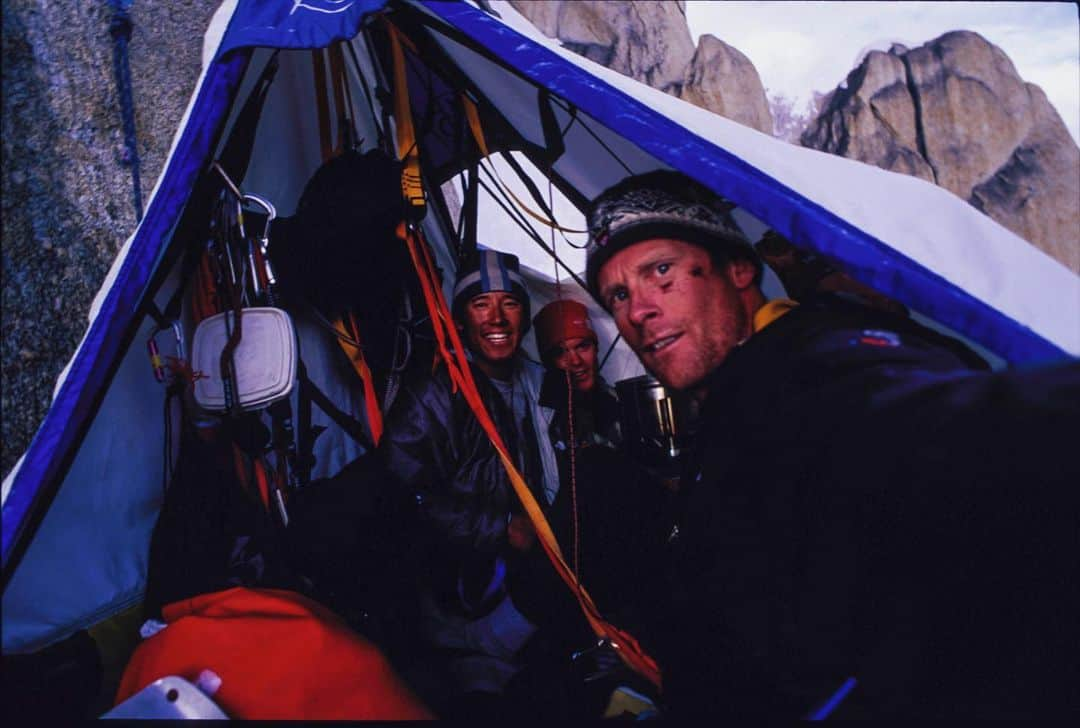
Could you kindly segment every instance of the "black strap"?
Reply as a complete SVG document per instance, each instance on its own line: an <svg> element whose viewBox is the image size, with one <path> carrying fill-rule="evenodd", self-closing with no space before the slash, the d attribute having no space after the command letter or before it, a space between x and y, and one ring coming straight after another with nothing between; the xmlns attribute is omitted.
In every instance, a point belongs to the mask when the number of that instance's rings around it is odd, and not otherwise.
<svg viewBox="0 0 1080 728"><path fill-rule="evenodd" d="M550 102L550 92L545 88L540 88L538 94L538 104L549 166L553 165L565 152L565 142L562 131L559 127L555 114ZM554 218L549 211L549 217Z"/></svg>
<svg viewBox="0 0 1080 728"><path fill-rule="evenodd" d="M240 185L246 174L252 155L255 138L255 133L265 100L278 69L278 51L274 51L234 122L230 137L218 161L235 182Z"/></svg>
<svg viewBox="0 0 1080 728"><path fill-rule="evenodd" d="M337 407L328 396L313 383L308 376L305 367L301 366L298 372L298 376L307 394L308 418L310 422L310 404L314 403L336 424L355 441L368 450L372 450L375 446L368 434L367 429L363 423Z"/></svg>
<svg viewBox="0 0 1080 728"><path fill-rule="evenodd" d="M313 450L315 440L322 431L315 432L311 423L311 383L307 376L303 361L298 361L298 444L295 465L299 482L306 485L310 480L310 475L315 463L315 458Z"/></svg>
<svg viewBox="0 0 1080 728"><path fill-rule="evenodd" d="M478 163L473 163L469 169L468 183L464 191L464 199L462 207L461 236L460 254L462 258L462 262L469 259L477 251L477 233L479 174Z"/></svg>

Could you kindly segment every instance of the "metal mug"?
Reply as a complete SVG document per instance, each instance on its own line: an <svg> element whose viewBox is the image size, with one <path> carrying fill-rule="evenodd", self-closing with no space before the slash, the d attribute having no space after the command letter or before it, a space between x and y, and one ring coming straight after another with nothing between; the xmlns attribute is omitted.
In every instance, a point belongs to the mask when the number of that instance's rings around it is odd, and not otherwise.
<svg viewBox="0 0 1080 728"><path fill-rule="evenodd" d="M616 388L620 404L620 415L625 441L633 454L643 460L645 464L673 474L677 473L680 457L690 448L695 432L697 416L697 405L687 393L669 391L660 382L649 374L616 382Z"/></svg>

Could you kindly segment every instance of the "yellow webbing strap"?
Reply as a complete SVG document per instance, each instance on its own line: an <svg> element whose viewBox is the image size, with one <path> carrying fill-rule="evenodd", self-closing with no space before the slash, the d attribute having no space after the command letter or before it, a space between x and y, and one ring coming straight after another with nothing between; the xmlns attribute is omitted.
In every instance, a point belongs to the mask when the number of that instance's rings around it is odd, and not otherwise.
<svg viewBox="0 0 1080 728"><path fill-rule="evenodd" d="M496 165L490 164L499 188L515 202L523 212L539 222L547 226L565 233L586 233L587 231L563 227L554 221L532 209L511 191L509 187L500 177ZM474 102L466 94L461 94L462 104L471 130L478 147L485 158L490 156L483 133L478 111Z"/></svg>
<svg viewBox="0 0 1080 728"><path fill-rule="evenodd" d="M375 389L373 376L364 356L358 328L354 314L350 311L348 315L348 325L343 318L336 319L333 323L334 328L341 335L337 337L340 345L347 355L353 367L362 381L364 388L364 404L368 423L374 444L378 446L383 430L382 415Z"/></svg>
<svg viewBox="0 0 1080 728"><path fill-rule="evenodd" d="M403 38L397 28L387 20L386 23L391 43L394 80L394 113L397 137L398 158L403 163L402 178L402 194L409 208L409 218L415 220L422 219L426 211L426 206L421 175L418 148L410 105L404 53L402 46Z"/></svg>

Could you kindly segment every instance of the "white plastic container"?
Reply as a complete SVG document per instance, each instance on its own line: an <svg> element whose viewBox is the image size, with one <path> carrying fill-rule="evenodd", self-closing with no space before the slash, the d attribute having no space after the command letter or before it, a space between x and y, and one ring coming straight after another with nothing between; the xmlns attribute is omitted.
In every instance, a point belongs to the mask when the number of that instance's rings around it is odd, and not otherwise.
<svg viewBox="0 0 1080 728"><path fill-rule="evenodd" d="M241 318L242 336L233 356L236 375L235 396L240 408L247 411L260 409L289 396L296 382L298 357L295 331L289 315L281 309L270 307L244 308ZM221 354L228 340L226 332L226 317L233 321L233 312L226 312L206 319L199 324L193 336L191 360L193 370L206 376L195 381L194 396L197 405L211 412L225 412L226 404L221 368Z"/></svg>

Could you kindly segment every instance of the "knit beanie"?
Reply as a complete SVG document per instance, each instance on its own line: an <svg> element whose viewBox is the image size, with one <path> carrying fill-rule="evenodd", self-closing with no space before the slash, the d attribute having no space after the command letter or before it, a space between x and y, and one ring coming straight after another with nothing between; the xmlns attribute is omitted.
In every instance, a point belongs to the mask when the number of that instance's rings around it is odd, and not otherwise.
<svg viewBox="0 0 1080 728"><path fill-rule="evenodd" d="M671 238L711 249L720 249L729 256L753 261L760 275L762 264L751 244L730 215L733 205L689 177L675 171L657 171L626 179L605 191L591 204L587 218L588 232L586 275L590 292L599 300L597 282L599 270L616 253L635 243L652 238Z"/></svg>
<svg viewBox="0 0 1080 728"><path fill-rule="evenodd" d="M523 305L524 332L529 327L530 301L525 280L519 271L519 261L515 255L491 250L481 249L468 263L460 268L453 292L452 312L454 316L459 318L466 303L477 295L492 292L509 292Z"/></svg>
<svg viewBox="0 0 1080 728"><path fill-rule="evenodd" d="M597 341L597 336L592 328L587 309L582 303L568 299L554 301L546 305L532 321L535 328L538 354L546 361L549 353L568 339L579 338Z"/></svg>

